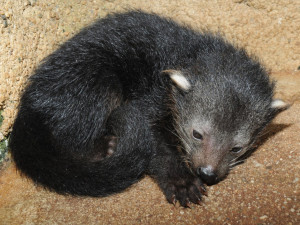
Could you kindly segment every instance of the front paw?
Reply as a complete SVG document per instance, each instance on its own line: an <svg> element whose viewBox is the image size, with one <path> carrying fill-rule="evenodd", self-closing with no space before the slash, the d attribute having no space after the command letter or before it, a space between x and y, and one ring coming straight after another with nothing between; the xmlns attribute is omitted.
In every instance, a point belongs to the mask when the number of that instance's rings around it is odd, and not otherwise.
<svg viewBox="0 0 300 225"><path fill-rule="evenodd" d="M167 199L169 203L171 203L175 205L178 200L180 204L180 205L184 207L190 207L191 203L197 204L201 204L202 198L203 195L207 195L206 189L204 185L200 179L196 177L185 177L187 178L183 178L171 179L165 183L164 187L162 187Z"/></svg>
<svg viewBox="0 0 300 225"><path fill-rule="evenodd" d="M117 137L112 135L107 135L109 136L103 136L95 145L95 151L92 155L91 160L92 162L96 162L104 159L105 158L112 156L115 152L117 145Z"/></svg>

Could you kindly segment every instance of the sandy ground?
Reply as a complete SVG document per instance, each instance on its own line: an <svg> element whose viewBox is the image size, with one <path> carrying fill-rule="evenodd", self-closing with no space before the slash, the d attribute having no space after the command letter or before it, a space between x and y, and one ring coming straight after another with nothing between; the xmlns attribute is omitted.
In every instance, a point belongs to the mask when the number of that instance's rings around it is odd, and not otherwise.
<svg viewBox="0 0 300 225"><path fill-rule="evenodd" d="M300 73L297 69L300 65L300 1L274 0L266 1L252 0L216 0L210 1L178 0L152 1L122 0L99 1L55 0L50 1L42 0L0 0L0 111L4 119L0 132L0 141L9 133L15 115L20 93L27 79L41 59L58 47L60 43L74 35L82 27L99 17L103 17L109 12L138 8L159 13L173 18L181 23L185 23L197 29L208 29L222 33L230 40L245 48L251 53L257 55L271 72L271 76L278 80L276 95L292 104L291 108L277 117L274 122L268 129L268 134L264 136L258 149L245 163L235 168L227 179L219 184L209 188L209 193L202 206L192 206L192 209L185 209L168 204L156 184L148 177L124 192L107 198L76 198L68 196L61 196L36 187L25 178L20 176L12 163L8 162L0 172L0 224L172 224L300 224L299 188L300 184Z"/></svg>

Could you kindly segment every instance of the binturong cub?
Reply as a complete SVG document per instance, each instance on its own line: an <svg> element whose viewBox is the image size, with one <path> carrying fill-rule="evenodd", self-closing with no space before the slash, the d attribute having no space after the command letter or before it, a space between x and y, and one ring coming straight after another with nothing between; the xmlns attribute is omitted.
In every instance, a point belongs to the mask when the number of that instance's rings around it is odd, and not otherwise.
<svg viewBox="0 0 300 225"><path fill-rule="evenodd" d="M280 112L288 107L282 100L273 99L274 84L258 61L248 56L245 51L232 45L219 36L204 32L198 32L177 24L171 20L139 11L131 11L125 13L109 15L86 28L65 43L57 50L46 58L30 78L22 96L10 139L10 149L18 169L38 184L59 193L88 196L106 196L123 190L139 180L143 175L148 174L156 180L170 203L179 201L181 205L186 207L193 203L200 203L202 196L206 192L203 184L214 184L225 178L229 171L250 148L265 126Z"/></svg>

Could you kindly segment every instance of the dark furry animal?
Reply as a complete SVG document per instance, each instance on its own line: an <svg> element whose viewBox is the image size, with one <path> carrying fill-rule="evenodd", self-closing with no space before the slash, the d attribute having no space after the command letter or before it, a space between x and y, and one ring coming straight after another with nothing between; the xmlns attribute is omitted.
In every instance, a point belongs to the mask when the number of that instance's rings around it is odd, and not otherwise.
<svg viewBox="0 0 300 225"><path fill-rule="evenodd" d="M244 50L236 48L216 35L197 32L155 15L136 11L109 16L84 29L48 57L44 61L30 78L22 97L10 140L10 148L17 167L34 181L51 190L61 193L91 196L104 196L121 191L137 181L145 174L151 175L158 183L164 192L168 201L173 203L178 200L184 206L199 202L205 189L202 182L212 184L222 180L239 157L245 153L255 140L257 136L276 114L286 108L286 104L280 100L272 100L274 85L269 79L264 69L258 62L247 55Z"/></svg>

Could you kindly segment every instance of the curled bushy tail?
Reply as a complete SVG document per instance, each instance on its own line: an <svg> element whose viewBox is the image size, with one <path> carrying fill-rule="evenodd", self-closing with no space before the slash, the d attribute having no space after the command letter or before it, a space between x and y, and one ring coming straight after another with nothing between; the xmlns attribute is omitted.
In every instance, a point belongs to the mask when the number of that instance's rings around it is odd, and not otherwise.
<svg viewBox="0 0 300 225"><path fill-rule="evenodd" d="M44 128L38 117L26 112L22 112L21 108L14 125L10 141L10 148L17 167L21 172L37 183L51 190L61 193L89 196L104 196L121 191L137 181L143 174L149 163L153 144L148 123L139 109L132 105L128 104L118 108L113 112L108 121L111 132L117 136L117 146L114 153L109 157L96 161L91 160L82 153L80 158L76 159L63 152L58 152L56 144L51 139L51 134Z"/></svg>

